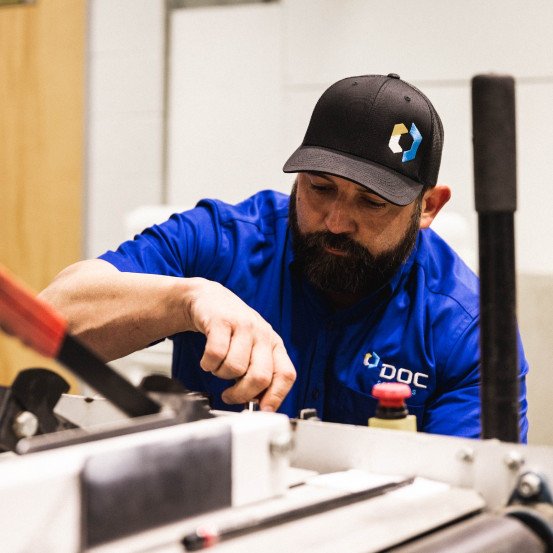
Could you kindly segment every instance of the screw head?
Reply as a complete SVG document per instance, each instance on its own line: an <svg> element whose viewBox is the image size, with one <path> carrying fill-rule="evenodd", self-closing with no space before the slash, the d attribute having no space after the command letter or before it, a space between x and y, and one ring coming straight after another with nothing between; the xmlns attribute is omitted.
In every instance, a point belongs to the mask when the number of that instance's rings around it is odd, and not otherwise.
<svg viewBox="0 0 553 553"><path fill-rule="evenodd" d="M517 485L517 490L520 495L525 498L528 499L537 495L538 495L541 490L542 484L541 478L537 474L533 472L527 472L521 476Z"/></svg>
<svg viewBox="0 0 553 553"><path fill-rule="evenodd" d="M475 453L473 449L467 446L465 446L459 451L457 455L460 460L466 463L471 463L473 462L475 457Z"/></svg>
<svg viewBox="0 0 553 553"><path fill-rule="evenodd" d="M511 451L504 457L504 461L507 467L511 470L518 470L523 465L525 461L523 456L517 451Z"/></svg>
<svg viewBox="0 0 553 553"><path fill-rule="evenodd" d="M38 420L36 416L32 413L28 411L21 411L15 418L13 422L12 428L15 434L18 439L34 436L38 430Z"/></svg>
<svg viewBox="0 0 553 553"><path fill-rule="evenodd" d="M284 456L291 452L294 445L292 435L289 433L281 433L273 438L270 442L270 449L271 455L276 456Z"/></svg>

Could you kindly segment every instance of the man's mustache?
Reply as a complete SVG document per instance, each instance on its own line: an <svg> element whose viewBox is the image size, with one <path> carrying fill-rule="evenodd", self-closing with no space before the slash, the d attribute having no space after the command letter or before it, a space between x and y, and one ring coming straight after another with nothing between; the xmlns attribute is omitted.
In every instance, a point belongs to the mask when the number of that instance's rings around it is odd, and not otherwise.
<svg viewBox="0 0 553 553"><path fill-rule="evenodd" d="M304 235L304 238L309 248L322 249L326 247L342 251L351 255L358 255L366 249L362 246L345 234L337 234L326 231L319 231Z"/></svg>

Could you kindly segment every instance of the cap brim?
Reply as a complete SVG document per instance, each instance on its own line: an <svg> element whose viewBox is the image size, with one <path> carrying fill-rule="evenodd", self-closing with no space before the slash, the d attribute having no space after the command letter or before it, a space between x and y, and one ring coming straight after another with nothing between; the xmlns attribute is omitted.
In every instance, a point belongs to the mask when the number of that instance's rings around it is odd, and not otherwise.
<svg viewBox="0 0 553 553"><path fill-rule="evenodd" d="M341 177L355 182L369 189L388 201L396 205L404 206L414 201L423 188L422 184L406 177L389 168L352 155L320 147L301 145L292 155L284 165L283 172L290 173L308 171L321 172Z"/></svg>

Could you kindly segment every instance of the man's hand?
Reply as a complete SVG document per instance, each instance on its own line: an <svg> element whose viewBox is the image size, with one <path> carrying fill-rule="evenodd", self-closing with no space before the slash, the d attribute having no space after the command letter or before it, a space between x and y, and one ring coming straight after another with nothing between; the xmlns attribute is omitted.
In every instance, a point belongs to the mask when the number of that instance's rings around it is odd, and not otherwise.
<svg viewBox="0 0 553 553"><path fill-rule="evenodd" d="M187 305L187 314L190 318L190 326L206 335L207 341L205 351L201 361L201 366L204 370L224 379L237 379L236 384L226 390L222 397L225 402L231 404L244 403L260 396L260 410L275 411L280 405L295 381L296 373L291 361L288 356L281 338L263 318L230 291L218 283L202 279L195 279L195 289Z"/></svg>
<svg viewBox="0 0 553 553"><path fill-rule="evenodd" d="M183 278L158 275L121 272L104 260L89 260L74 264L60 273L51 285L41 293L42 298L55 308L68 322L70 332L108 361L119 358L167 336L186 331L203 332L207 338L206 348L201 363L203 369L223 379L237 379L236 383L224 392L223 400L228 403L244 403L260 396L260 408L274 411L279 407L295 380L296 374L281 339L261 316L222 285L202 278Z"/></svg>

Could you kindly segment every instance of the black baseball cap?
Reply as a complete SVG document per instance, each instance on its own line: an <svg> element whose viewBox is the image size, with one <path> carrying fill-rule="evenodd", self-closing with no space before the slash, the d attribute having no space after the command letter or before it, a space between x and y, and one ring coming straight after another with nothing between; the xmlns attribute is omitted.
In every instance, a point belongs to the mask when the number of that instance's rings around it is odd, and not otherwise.
<svg viewBox="0 0 553 553"><path fill-rule="evenodd" d="M289 173L304 171L320 172L342 177L360 184L392 203L398 205L407 205L417 197L424 186L434 186L437 182L443 142L443 129L441 121L429 99L415 87L404 81L396 73L387 75L368 75L346 78L335 83L326 90L316 104L303 142L284 165L283 171Z"/></svg>

